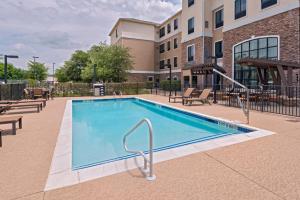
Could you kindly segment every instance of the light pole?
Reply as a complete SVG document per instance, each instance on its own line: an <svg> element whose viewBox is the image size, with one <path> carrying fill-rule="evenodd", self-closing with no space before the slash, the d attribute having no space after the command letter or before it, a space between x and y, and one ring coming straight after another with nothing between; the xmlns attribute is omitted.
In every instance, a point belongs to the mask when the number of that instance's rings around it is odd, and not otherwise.
<svg viewBox="0 0 300 200"><path fill-rule="evenodd" d="M167 63L169 64L165 64L164 66L169 68L169 96L172 96L172 77L171 79L172 75L172 69L171 64Z"/></svg>
<svg viewBox="0 0 300 200"><path fill-rule="evenodd" d="M33 56L33 61L35 66L36 64L36 59L40 58L36 56ZM34 73L35 81L37 79L37 75L34 67Z"/></svg>
<svg viewBox="0 0 300 200"><path fill-rule="evenodd" d="M10 58L16 59L19 58L17 55L4 55L4 74L5 84L7 84L7 59Z"/></svg>
<svg viewBox="0 0 300 200"><path fill-rule="evenodd" d="M53 62L53 84L54 86L54 82L55 70L55 64L57 64Z"/></svg>

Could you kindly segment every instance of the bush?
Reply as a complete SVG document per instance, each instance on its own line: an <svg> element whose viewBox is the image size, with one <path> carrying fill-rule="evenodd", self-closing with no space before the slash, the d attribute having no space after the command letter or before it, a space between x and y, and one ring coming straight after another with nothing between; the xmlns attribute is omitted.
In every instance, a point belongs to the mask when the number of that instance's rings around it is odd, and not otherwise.
<svg viewBox="0 0 300 200"><path fill-rule="evenodd" d="M181 82L178 80L172 80L171 83L171 90L173 91L177 90L175 91L180 91L181 89ZM164 80L160 82L160 88L163 90L169 91L170 89L170 81L168 80Z"/></svg>

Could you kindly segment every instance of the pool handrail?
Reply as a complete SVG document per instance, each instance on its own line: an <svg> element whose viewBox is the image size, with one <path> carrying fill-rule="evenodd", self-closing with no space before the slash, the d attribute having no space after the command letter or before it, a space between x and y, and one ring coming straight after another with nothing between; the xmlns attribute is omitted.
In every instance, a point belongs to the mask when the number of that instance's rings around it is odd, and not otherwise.
<svg viewBox="0 0 300 200"><path fill-rule="evenodd" d="M150 181L152 181L156 179L155 175L153 173L153 129L152 124L150 120L146 118L144 118L138 123L129 131L124 135L123 140L123 146L126 152L137 154L141 155L144 159L144 171L146 175L146 179ZM127 137L133 133L136 129L144 123L146 123L148 127L149 137L149 159L148 159L143 151L141 151L129 150L126 143L127 139ZM147 176L148 162L149 164L149 172Z"/></svg>

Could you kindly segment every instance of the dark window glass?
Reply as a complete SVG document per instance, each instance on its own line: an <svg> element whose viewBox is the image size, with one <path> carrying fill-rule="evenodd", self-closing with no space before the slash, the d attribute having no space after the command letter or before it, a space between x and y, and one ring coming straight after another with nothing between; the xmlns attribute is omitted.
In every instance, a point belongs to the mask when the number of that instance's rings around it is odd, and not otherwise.
<svg viewBox="0 0 300 200"><path fill-rule="evenodd" d="M116 29L116 38L118 38L118 29Z"/></svg>
<svg viewBox="0 0 300 200"><path fill-rule="evenodd" d="M174 57L174 68L178 67L178 58L176 57Z"/></svg>
<svg viewBox="0 0 300 200"><path fill-rule="evenodd" d="M171 66L171 60L169 59L167 60L168 68L172 67Z"/></svg>
<svg viewBox="0 0 300 200"><path fill-rule="evenodd" d="M188 21L188 34L194 33L194 16L192 19L191 17Z"/></svg>
<svg viewBox="0 0 300 200"><path fill-rule="evenodd" d="M223 56L223 42L221 41L217 42L215 44L215 56L218 58L222 58Z"/></svg>
<svg viewBox="0 0 300 200"><path fill-rule="evenodd" d="M194 4L194 0L188 0L188 7L192 6Z"/></svg>
<svg viewBox="0 0 300 200"><path fill-rule="evenodd" d="M174 40L174 49L178 48L178 41L176 37Z"/></svg>
<svg viewBox="0 0 300 200"><path fill-rule="evenodd" d="M215 13L215 28L217 28L222 27L224 23L223 18L223 9L220 10L216 12Z"/></svg>
<svg viewBox="0 0 300 200"><path fill-rule="evenodd" d="M165 62L166 61L162 60L160 62L160 69L164 69L165 67Z"/></svg>
<svg viewBox="0 0 300 200"><path fill-rule="evenodd" d="M168 24L167 27L167 32L170 33L171 31L171 24Z"/></svg>
<svg viewBox="0 0 300 200"><path fill-rule="evenodd" d="M235 0L235 19L236 19L246 16L246 0Z"/></svg>
<svg viewBox="0 0 300 200"><path fill-rule="evenodd" d="M175 19L174 22L174 30L177 30L178 28L178 19Z"/></svg>
<svg viewBox="0 0 300 200"><path fill-rule="evenodd" d="M263 9L273 5L277 4L277 0L261 0L261 8Z"/></svg>
<svg viewBox="0 0 300 200"><path fill-rule="evenodd" d="M171 42L169 40L167 43L167 50L170 51L171 47Z"/></svg>
<svg viewBox="0 0 300 200"><path fill-rule="evenodd" d="M164 27L160 29L160 38L165 36L165 27Z"/></svg>
<svg viewBox="0 0 300 200"><path fill-rule="evenodd" d="M161 44L160 47L160 53L164 53L165 51L165 44Z"/></svg>
<svg viewBox="0 0 300 200"><path fill-rule="evenodd" d="M188 62L194 61L195 52L194 45L192 46L188 46Z"/></svg>
<svg viewBox="0 0 300 200"><path fill-rule="evenodd" d="M256 86L259 82L257 72L255 67L251 67L241 66L237 64L237 61L242 58L246 58L249 57L255 59L264 59L277 60L278 58L278 38L274 37L268 37L270 38L266 38L254 39L250 41L245 42L239 45L234 48L234 70L235 80L236 80L245 85L252 86ZM265 78L270 81L271 81L271 76L267 70L265 70L263 74L264 78Z"/></svg>

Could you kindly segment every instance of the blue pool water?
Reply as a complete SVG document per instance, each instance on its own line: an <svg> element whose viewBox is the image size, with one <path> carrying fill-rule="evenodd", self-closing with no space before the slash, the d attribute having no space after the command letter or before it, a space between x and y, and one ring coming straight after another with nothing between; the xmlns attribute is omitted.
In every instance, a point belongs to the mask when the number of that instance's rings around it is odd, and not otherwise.
<svg viewBox="0 0 300 200"><path fill-rule="evenodd" d="M72 157L72 169L79 169L135 156L124 151L122 141L125 134L136 124L143 118L148 118L152 122L154 134L154 149L157 151L180 146L232 134L237 134L252 131L244 128L227 126L220 124L216 121L177 110L162 106L138 99L133 98L131 99L123 99L84 101L73 101L72 106L72 146L73 150ZM148 140L147 126L143 125L133 134L128 138L128 148L135 150L147 150Z"/></svg>

